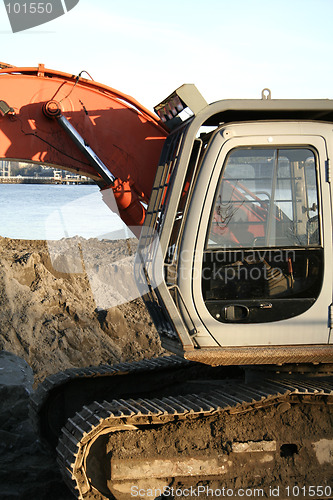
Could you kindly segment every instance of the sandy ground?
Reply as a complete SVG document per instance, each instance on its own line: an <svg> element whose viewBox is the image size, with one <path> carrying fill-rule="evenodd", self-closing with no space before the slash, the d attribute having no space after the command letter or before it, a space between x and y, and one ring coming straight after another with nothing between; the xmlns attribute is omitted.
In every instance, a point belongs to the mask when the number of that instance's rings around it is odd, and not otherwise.
<svg viewBox="0 0 333 500"><path fill-rule="evenodd" d="M56 464L49 452L38 440L30 422L28 412L29 394L46 376L71 367L82 367L129 360L137 360L158 355L162 352L158 336L140 297L127 302L136 295L130 274L135 241L107 241L75 239L68 243L56 243L50 246L45 241L31 241L0 238L0 447L0 500L20 499L49 500L68 500L73 498L61 481ZM20 377L24 373L24 383Z"/></svg>

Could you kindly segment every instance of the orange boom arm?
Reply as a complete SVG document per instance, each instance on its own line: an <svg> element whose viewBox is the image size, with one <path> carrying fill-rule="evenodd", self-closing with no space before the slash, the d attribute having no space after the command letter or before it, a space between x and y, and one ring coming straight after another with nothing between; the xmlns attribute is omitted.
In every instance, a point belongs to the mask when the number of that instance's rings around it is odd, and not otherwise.
<svg viewBox="0 0 333 500"><path fill-rule="evenodd" d="M95 180L101 188L112 187L117 203L120 215L127 225L142 225L144 217L144 209L140 201L149 202L154 178L160 154L167 132L156 117L132 98L109 87L81 77L46 69L41 65L37 68L20 68L0 64L0 124L0 159L30 162L47 165L85 175ZM62 127L44 109L50 101L56 103L62 116L78 133L83 139L83 143L89 146L111 173L115 181L109 183L100 175L87 156L81 151Z"/></svg>

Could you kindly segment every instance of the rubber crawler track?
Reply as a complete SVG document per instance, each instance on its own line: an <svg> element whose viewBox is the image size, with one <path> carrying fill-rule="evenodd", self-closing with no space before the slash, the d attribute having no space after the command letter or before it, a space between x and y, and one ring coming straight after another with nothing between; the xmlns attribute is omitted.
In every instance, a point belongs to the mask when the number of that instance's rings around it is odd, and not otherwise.
<svg viewBox="0 0 333 500"><path fill-rule="evenodd" d="M61 429L65 424L68 418L72 416L86 404L106 399L111 400L115 398L142 395L142 387L153 392L166 385L170 385L193 375L198 370L205 372L213 372L214 368L181 358L177 356L167 356L134 362L124 362L112 366L104 365L96 367L69 369L50 376L41 383L31 398L31 417L35 427L41 437L55 447L57 444Z"/></svg>
<svg viewBox="0 0 333 500"><path fill-rule="evenodd" d="M113 366L107 365L102 365L97 367L79 368L69 369L49 376L39 385L31 400L34 411L38 413L40 409L50 395L51 391L76 379L86 379L90 378L103 377L127 375L130 371L131 373L154 372L159 370L172 369L181 366L188 366L191 362L177 356L166 356L148 360L144 360L136 362L129 362L119 363Z"/></svg>
<svg viewBox="0 0 333 500"><path fill-rule="evenodd" d="M57 450L59 463L65 480L77 498L82 499L105 498L98 490L94 489L87 477L85 466L91 446L98 436L108 434L115 430L144 426L161 425L182 420L201 418L225 412L229 414L237 414L275 405L295 403L328 405L333 403L333 381L316 379L302 381L296 380L283 379L278 381L274 380L265 380L261 383L249 386L241 382L222 381L219 387L206 393L157 398L117 399L110 402L94 403L88 406L84 406L82 410L69 420L63 429Z"/></svg>

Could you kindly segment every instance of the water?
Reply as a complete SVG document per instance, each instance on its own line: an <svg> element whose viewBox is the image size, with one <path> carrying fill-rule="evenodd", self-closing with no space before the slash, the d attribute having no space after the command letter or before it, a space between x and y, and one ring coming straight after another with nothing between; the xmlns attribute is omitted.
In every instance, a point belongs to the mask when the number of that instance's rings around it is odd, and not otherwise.
<svg viewBox="0 0 333 500"><path fill-rule="evenodd" d="M85 238L114 239L132 237L133 235L122 222L120 218L107 207L103 201L99 188L95 185L55 185L33 184L0 184L0 236L13 238L34 240L36 239L57 240L70 237L81 236Z"/></svg>

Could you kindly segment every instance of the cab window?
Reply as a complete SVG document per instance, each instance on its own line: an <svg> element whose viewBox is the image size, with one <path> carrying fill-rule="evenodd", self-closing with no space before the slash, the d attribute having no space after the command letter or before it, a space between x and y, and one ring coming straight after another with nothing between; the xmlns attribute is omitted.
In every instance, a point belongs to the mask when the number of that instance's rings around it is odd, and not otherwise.
<svg viewBox="0 0 333 500"><path fill-rule="evenodd" d="M321 242L317 177L317 155L314 149L296 148L245 148L232 150L224 163L212 207L208 228L202 268L202 291L206 307L215 318L223 322L237 322L252 323L282 320L303 313L316 301L321 289L324 265Z"/></svg>

